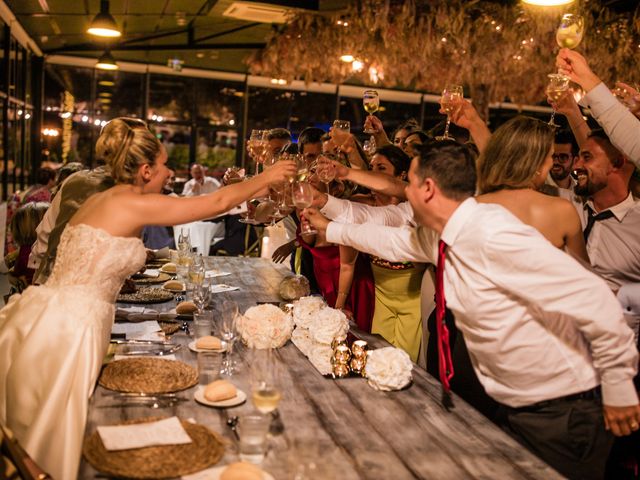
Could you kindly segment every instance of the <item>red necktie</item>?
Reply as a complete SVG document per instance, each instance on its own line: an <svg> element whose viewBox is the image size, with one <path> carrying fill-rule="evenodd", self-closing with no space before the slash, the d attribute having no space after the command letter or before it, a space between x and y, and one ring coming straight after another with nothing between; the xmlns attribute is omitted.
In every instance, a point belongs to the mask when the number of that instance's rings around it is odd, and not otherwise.
<svg viewBox="0 0 640 480"><path fill-rule="evenodd" d="M449 341L449 332L445 322L445 314L446 304L443 278L444 272L445 254L447 246L441 239L438 245L438 260L436 270L435 298L436 302L436 323L438 339L439 375L446 396L450 391L450 381L454 374Z"/></svg>

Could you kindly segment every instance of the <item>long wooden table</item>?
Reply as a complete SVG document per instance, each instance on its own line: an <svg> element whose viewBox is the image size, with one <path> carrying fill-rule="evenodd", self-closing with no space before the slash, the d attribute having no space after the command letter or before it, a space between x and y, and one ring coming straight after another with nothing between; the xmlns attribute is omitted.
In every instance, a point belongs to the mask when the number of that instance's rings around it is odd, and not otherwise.
<svg viewBox="0 0 640 480"><path fill-rule="evenodd" d="M277 479L291 478L306 465L307 478L374 479L460 479L464 478L545 479L562 478L557 472L533 455L458 397L454 396L455 409L447 412L440 404L441 387L438 381L416 366L410 388L396 392L375 392L363 378L331 379L322 377L290 341L286 346L276 351L276 357L283 367L282 384L283 398L278 408L286 429L283 434L273 437L263 467ZM97 425L115 424L134 418L175 415L184 419L193 419L233 441L232 433L226 425L226 418L253 410L251 400L235 408L221 410L199 405L193 399L195 387L180 394L191 399L168 408L156 409L144 406L108 407L107 390L98 386L91 400L86 434L94 433ZM279 301L278 286L287 269L264 259L212 257L207 259L209 267L231 272L232 276L220 277L221 282L240 287L239 291L214 296L214 304L226 298L234 299L243 311L259 302ZM246 348L236 348L239 371L231 379L238 387L250 394ZM172 340L185 346L177 352L178 359L195 366L197 356L186 347L191 338L180 332ZM83 459L78 478L96 478L99 474ZM374 348L389 346L384 340L372 335L357 333ZM221 463L237 461L235 454L229 448ZM156 305L158 309L167 310L173 307L173 303Z"/></svg>

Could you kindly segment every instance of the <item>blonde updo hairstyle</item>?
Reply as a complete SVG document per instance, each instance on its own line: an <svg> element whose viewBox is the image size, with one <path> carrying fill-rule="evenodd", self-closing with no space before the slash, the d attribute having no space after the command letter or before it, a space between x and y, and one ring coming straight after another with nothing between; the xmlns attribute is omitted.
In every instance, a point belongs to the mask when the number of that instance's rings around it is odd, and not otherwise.
<svg viewBox="0 0 640 480"><path fill-rule="evenodd" d="M510 120L498 128L491 137L484 151L480 156L477 163L477 174L478 190L480 194L492 192L504 189L517 189L534 187L533 179L540 174L540 169L551 149L554 139L554 128L542 121L528 116L519 116Z"/></svg>
<svg viewBox="0 0 640 480"><path fill-rule="evenodd" d="M99 160L104 162L111 170L111 174L116 183L127 184L134 183L140 166L146 164L153 166L161 150L162 145L153 133L149 131L145 122L137 119L122 117L110 121L103 129L96 145L96 153Z"/></svg>

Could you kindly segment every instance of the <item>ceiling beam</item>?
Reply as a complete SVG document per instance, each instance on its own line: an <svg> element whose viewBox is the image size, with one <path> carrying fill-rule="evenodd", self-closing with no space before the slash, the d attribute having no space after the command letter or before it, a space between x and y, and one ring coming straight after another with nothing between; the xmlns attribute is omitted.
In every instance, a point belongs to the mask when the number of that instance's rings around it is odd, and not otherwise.
<svg viewBox="0 0 640 480"><path fill-rule="evenodd" d="M161 51L178 50L182 51L189 50L241 50L245 49L250 50L266 48L266 43L231 43L201 44L197 43L192 45L184 44L148 45L114 45L108 49L113 52L118 51ZM94 44L83 44L66 47L61 47L45 51L47 55L65 52L82 52L103 51L106 47Z"/></svg>
<svg viewBox="0 0 640 480"><path fill-rule="evenodd" d="M261 23L255 22L256 23L251 23L241 26L228 30L213 34L196 39L193 41L196 43L211 39L220 37L229 34L233 33L257 26L261 25Z"/></svg>

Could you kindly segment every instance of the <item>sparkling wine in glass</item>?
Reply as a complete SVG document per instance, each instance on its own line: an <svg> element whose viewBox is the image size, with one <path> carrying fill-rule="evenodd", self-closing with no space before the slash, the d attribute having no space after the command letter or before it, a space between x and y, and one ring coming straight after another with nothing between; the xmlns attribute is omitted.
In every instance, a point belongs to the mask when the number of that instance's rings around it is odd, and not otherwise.
<svg viewBox="0 0 640 480"><path fill-rule="evenodd" d="M278 366L272 349L254 349L251 353L251 366L252 364L251 376L252 398L255 408L263 414L271 413L276 409L281 399L282 395L279 384Z"/></svg>
<svg viewBox="0 0 640 480"><path fill-rule="evenodd" d="M306 182L298 182L293 185L292 196L294 205L299 209L302 210L311 206L313 201L313 189L310 183ZM307 222L302 222L301 229L301 234L314 234L319 233Z"/></svg>
<svg viewBox="0 0 640 480"><path fill-rule="evenodd" d="M378 92L374 90L366 90L363 95L363 106L366 112L370 115L372 115L378 111L380 105ZM374 131L370 129L365 129L364 133L372 134Z"/></svg>
<svg viewBox="0 0 640 480"><path fill-rule="evenodd" d="M562 48L575 49L580 43L584 35L584 20L582 16L573 14L564 14L556 33L556 43Z"/></svg>
<svg viewBox="0 0 640 480"><path fill-rule="evenodd" d="M350 133L350 122L345 120L335 120L333 123L332 135L333 139L337 146L339 151L344 144L348 141Z"/></svg>
<svg viewBox="0 0 640 480"><path fill-rule="evenodd" d="M549 99L550 97L555 102L559 101L566 94L569 87L569 78L561 74L548 74L549 82L545 91ZM554 107L549 123L552 126L558 128L559 126L554 122L556 111Z"/></svg>
<svg viewBox="0 0 640 480"><path fill-rule="evenodd" d="M456 140L451 136L449 135L450 121L450 115L453 111L455 107L455 102L463 98L463 87L460 85L451 84L446 86L442 93L441 100L441 108L447 115L447 119L444 134L435 138L439 141L448 140Z"/></svg>

